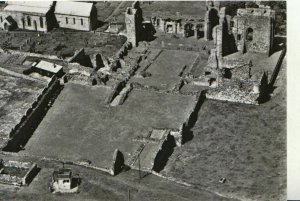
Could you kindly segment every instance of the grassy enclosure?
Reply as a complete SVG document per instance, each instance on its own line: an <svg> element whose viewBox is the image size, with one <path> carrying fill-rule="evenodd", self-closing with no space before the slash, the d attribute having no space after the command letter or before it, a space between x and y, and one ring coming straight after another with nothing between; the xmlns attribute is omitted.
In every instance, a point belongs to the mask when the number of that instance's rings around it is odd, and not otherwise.
<svg viewBox="0 0 300 201"><path fill-rule="evenodd" d="M254 106L216 101L206 100L200 110L198 116L198 120L192 130L195 137L181 148L176 148L164 171L164 174L178 178L190 183L200 188L204 188L227 196L244 200L284 200L286 176L286 87L286 64L284 60L283 68L275 84L276 88L270 101L258 106ZM226 178L226 182L222 184L218 182L221 177Z"/></svg>
<svg viewBox="0 0 300 201"><path fill-rule="evenodd" d="M106 98L111 92L110 88L98 87L92 88L82 85L68 84L63 90L31 138L26 146L25 152L30 154L63 159L71 161L90 160L92 164L101 167L110 167L114 150L118 149L124 154L125 160L129 158L132 152L136 150L141 144L131 140L138 136L147 136L149 131L152 127L157 128L179 128L188 116L190 111L194 104L195 97L191 96L187 96L157 93L137 90L133 90L122 105L114 107L109 107L104 103Z"/></svg>
<svg viewBox="0 0 300 201"><path fill-rule="evenodd" d="M184 69L189 68L198 56L198 52L187 51L165 50L163 50L147 69L146 71L151 76L143 78L137 77L133 77L130 82L136 82L143 85L148 85L163 90L170 90L175 87L175 86L181 79L180 75Z"/></svg>

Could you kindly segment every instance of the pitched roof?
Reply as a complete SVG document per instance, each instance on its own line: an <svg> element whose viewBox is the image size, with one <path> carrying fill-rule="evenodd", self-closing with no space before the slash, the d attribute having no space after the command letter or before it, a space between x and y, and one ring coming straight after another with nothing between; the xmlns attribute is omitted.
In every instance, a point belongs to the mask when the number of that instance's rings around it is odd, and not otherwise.
<svg viewBox="0 0 300 201"><path fill-rule="evenodd" d="M56 3L55 14L71 15L74 16L78 16L89 17L91 13L93 5L93 3L80 2L68 1L59 1Z"/></svg>
<svg viewBox="0 0 300 201"><path fill-rule="evenodd" d="M62 66L52 63L42 60L34 67L37 68L47 71L54 73L58 73L62 68Z"/></svg>
<svg viewBox="0 0 300 201"><path fill-rule="evenodd" d="M33 13L45 15L50 9L53 4L53 2L51 1L8 1L7 3L8 5L2 10L7 11L12 11L26 13Z"/></svg>

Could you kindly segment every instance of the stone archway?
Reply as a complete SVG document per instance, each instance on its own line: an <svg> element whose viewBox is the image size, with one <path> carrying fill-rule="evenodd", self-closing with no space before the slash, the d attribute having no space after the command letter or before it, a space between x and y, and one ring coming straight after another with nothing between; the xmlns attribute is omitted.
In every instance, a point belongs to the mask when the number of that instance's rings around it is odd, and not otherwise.
<svg viewBox="0 0 300 201"><path fill-rule="evenodd" d="M245 35L245 48L244 52L247 52L249 50L253 40L253 29L249 27L250 28L247 28Z"/></svg>
<svg viewBox="0 0 300 201"><path fill-rule="evenodd" d="M248 28L246 31L246 41L250 42L253 41L253 29L252 28Z"/></svg>
<svg viewBox="0 0 300 201"><path fill-rule="evenodd" d="M211 8L208 12L206 21L207 19L206 24L206 39L209 40L213 40L213 28L217 25L219 24L219 14L217 9L213 8Z"/></svg>
<svg viewBox="0 0 300 201"><path fill-rule="evenodd" d="M188 22L188 24L187 22L184 26L184 35L185 37L189 37L194 35L194 25L193 24Z"/></svg>

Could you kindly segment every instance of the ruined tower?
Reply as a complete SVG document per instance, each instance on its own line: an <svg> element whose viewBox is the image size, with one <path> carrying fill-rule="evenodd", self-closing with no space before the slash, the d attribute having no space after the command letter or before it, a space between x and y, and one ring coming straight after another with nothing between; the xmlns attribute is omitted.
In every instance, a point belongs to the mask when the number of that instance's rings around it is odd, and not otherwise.
<svg viewBox="0 0 300 201"><path fill-rule="evenodd" d="M135 47L137 46L136 29L136 22L135 18L136 13L136 9L130 7L128 8L127 9L125 15L125 20L127 36L128 41L131 42L133 47Z"/></svg>
<svg viewBox="0 0 300 201"><path fill-rule="evenodd" d="M206 3L206 12L205 17L204 34L204 38L207 40L213 40L213 28L217 25L219 24L219 12L220 2L216 1L207 0Z"/></svg>
<svg viewBox="0 0 300 201"><path fill-rule="evenodd" d="M270 54L272 52L274 35L274 31L275 11L269 7L260 5L259 8L253 8L237 9L237 16L233 20L234 25L232 29L234 35L236 40L237 45L237 49L241 52L245 53L246 52L253 52Z"/></svg>
<svg viewBox="0 0 300 201"><path fill-rule="evenodd" d="M131 42L133 47L136 47L138 44L139 39L141 35L142 25L142 12L139 6L139 2L134 2L132 6L133 7L128 7L125 14L125 20L127 36L128 41Z"/></svg>

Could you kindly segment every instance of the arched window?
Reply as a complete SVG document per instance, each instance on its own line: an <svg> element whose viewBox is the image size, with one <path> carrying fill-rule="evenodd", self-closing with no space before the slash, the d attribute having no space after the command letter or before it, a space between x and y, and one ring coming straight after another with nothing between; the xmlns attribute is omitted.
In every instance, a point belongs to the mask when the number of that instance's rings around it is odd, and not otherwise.
<svg viewBox="0 0 300 201"><path fill-rule="evenodd" d="M252 41L253 39L253 29L252 28L248 28L246 34L246 40L248 41Z"/></svg>
<svg viewBox="0 0 300 201"><path fill-rule="evenodd" d="M68 18L66 16L66 24L68 24Z"/></svg>
<svg viewBox="0 0 300 201"><path fill-rule="evenodd" d="M31 19L28 15L27 17L27 22L28 26L31 26Z"/></svg>
<svg viewBox="0 0 300 201"><path fill-rule="evenodd" d="M81 25L83 25L83 19L81 19Z"/></svg>
<svg viewBox="0 0 300 201"><path fill-rule="evenodd" d="M43 28L44 26L43 18L41 16L40 18L40 27Z"/></svg>

